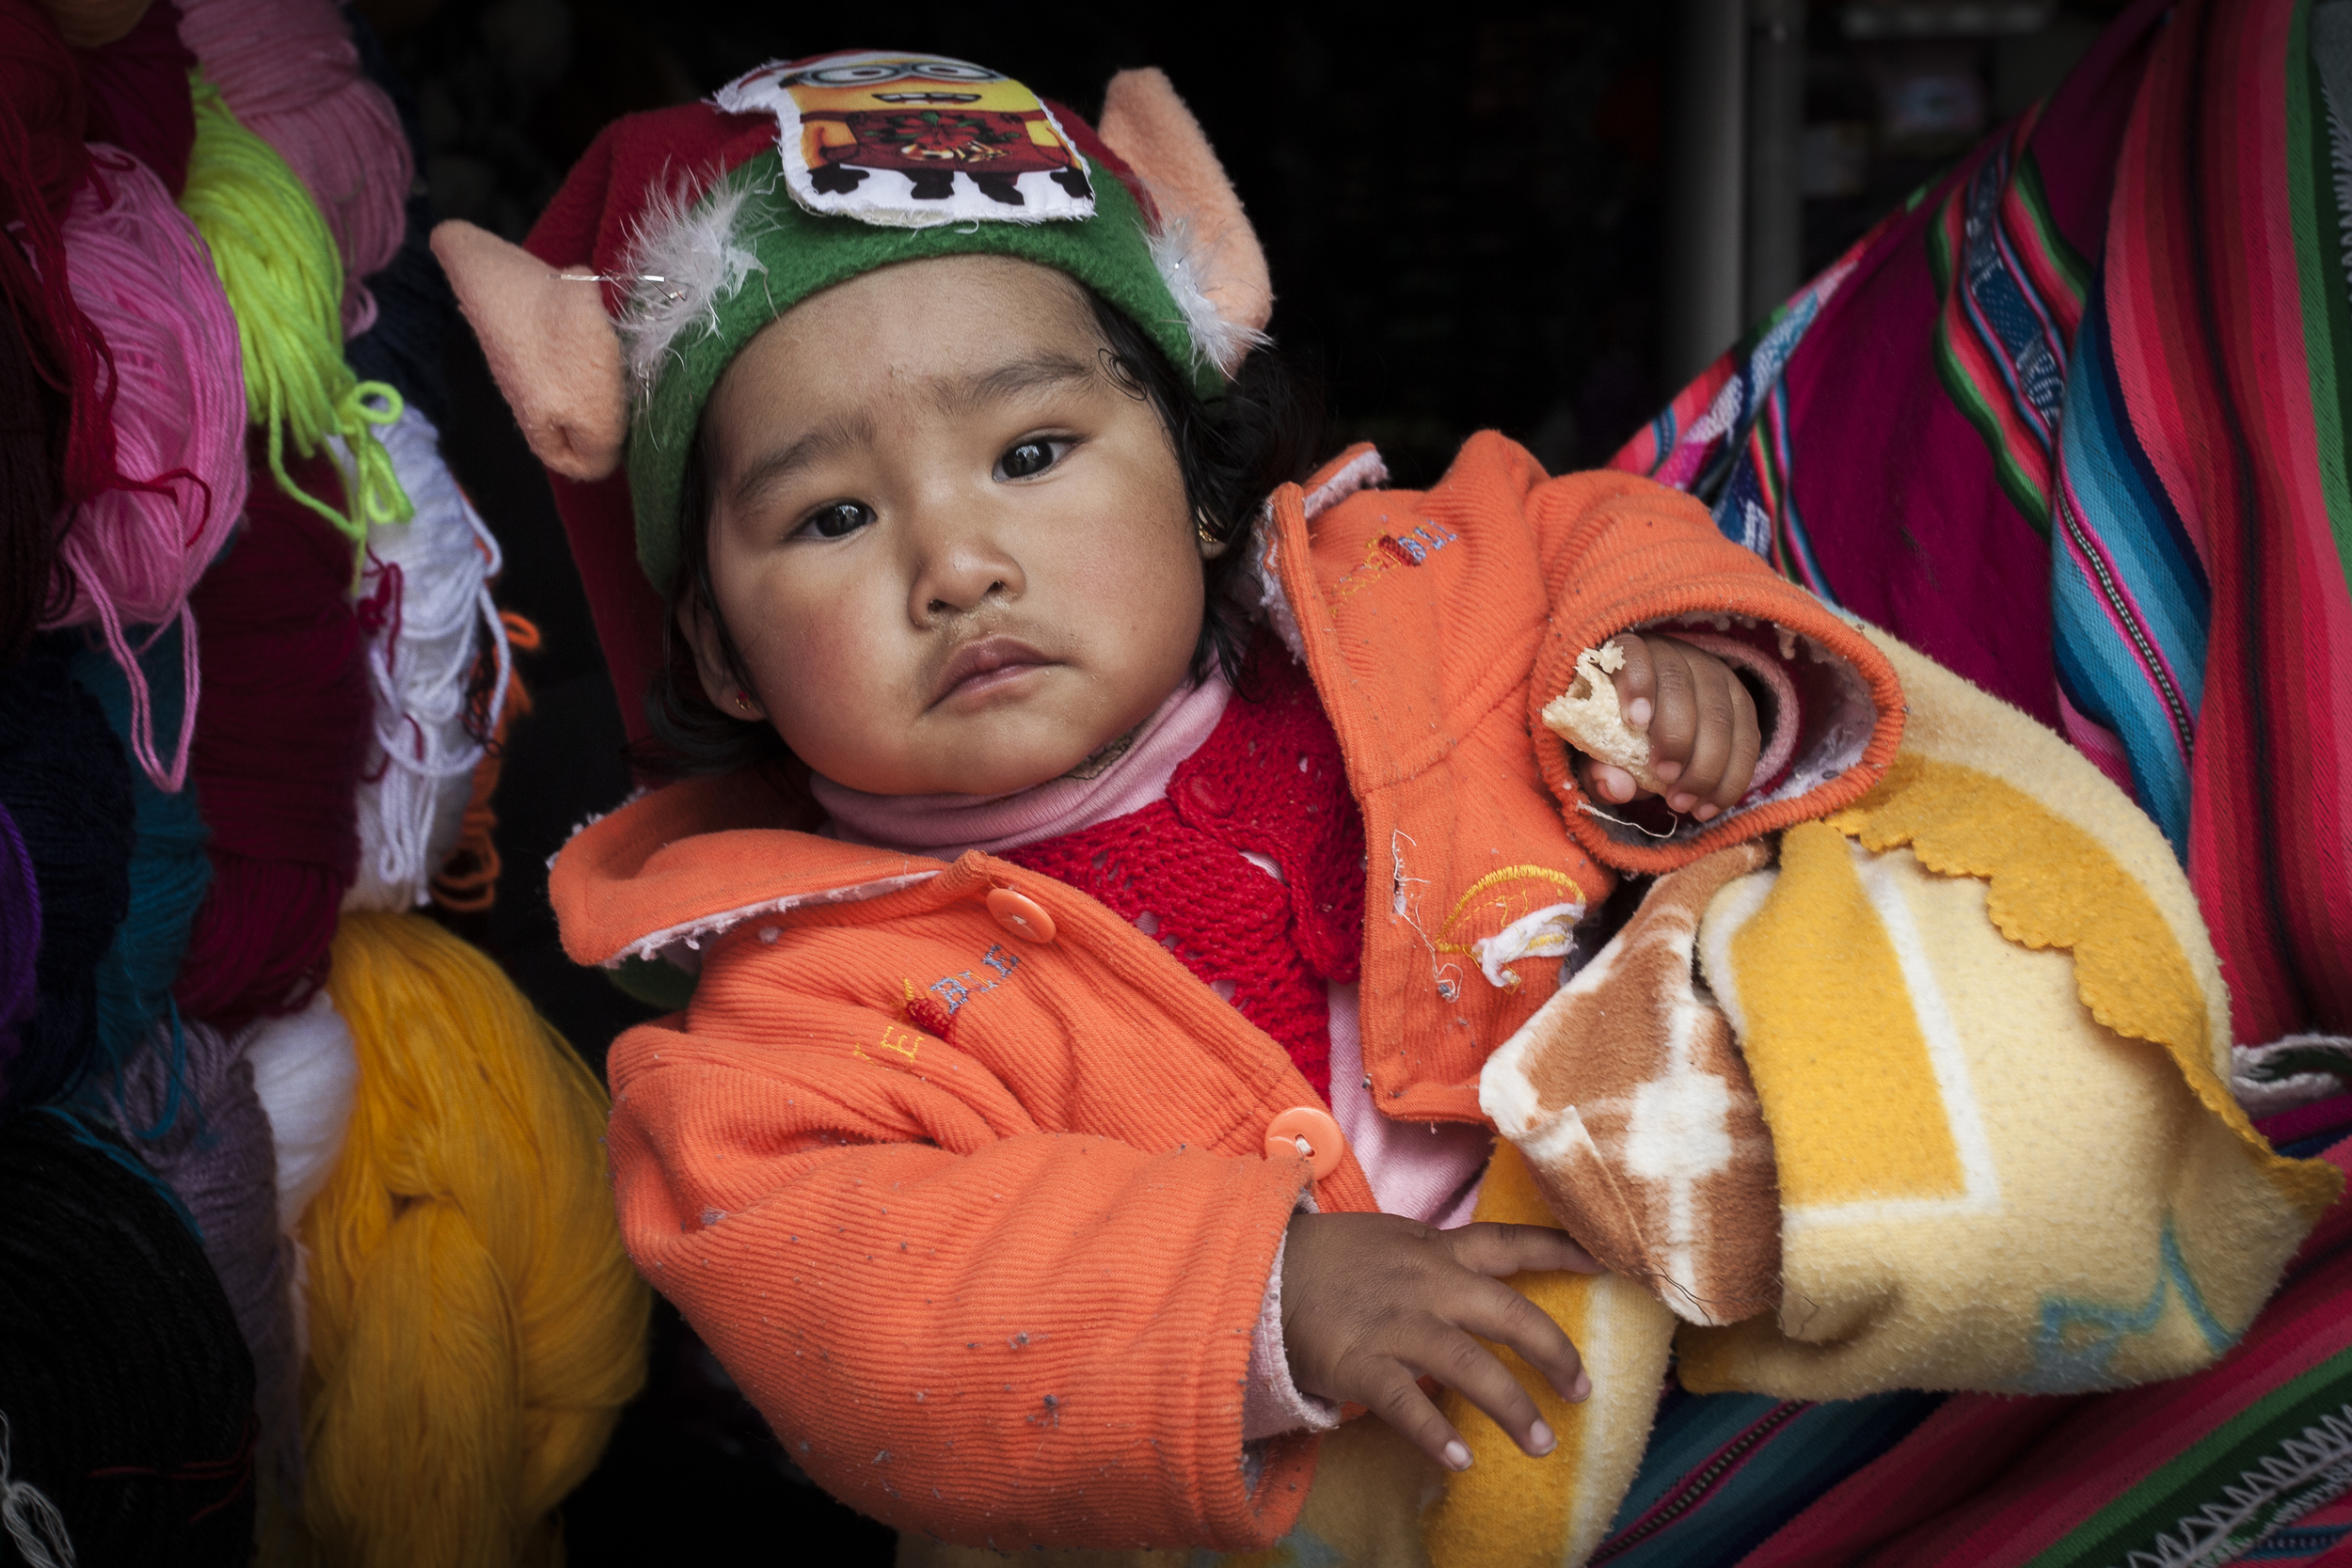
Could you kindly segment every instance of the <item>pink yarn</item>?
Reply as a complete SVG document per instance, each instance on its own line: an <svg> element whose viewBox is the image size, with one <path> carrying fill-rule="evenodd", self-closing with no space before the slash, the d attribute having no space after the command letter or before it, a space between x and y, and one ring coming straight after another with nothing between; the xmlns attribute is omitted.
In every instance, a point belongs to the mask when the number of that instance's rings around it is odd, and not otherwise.
<svg viewBox="0 0 2352 1568"><path fill-rule="evenodd" d="M160 788L175 792L184 780L199 683L196 628L186 604L190 591L229 536L246 501L246 404L238 328L207 247L155 173L118 148L90 144L94 179L76 193L63 225L71 293L111 347L119 390L113 409L118 467L137 484L103 492L77 509L58 546L58 560L71 577L72 597L44 626L96 625L126 676L132 698L130 740L136 761ZM157 754L148 689L124 626L167 623L178 619L183 630L185 698L178 744L167 766Z"/></svg>
<svg viewBox="0 0 2352 1568"><path fill-rule="evenodd" d="M346 23L334 0L184 0L180 35L239 122L272 146L306 183L336 241L346 272L342 318L346 339L366 331L375 319L375 303L361 280L390 263L404 237L405 201L415 172L410 150L389 96L364 77Z"/></svg>

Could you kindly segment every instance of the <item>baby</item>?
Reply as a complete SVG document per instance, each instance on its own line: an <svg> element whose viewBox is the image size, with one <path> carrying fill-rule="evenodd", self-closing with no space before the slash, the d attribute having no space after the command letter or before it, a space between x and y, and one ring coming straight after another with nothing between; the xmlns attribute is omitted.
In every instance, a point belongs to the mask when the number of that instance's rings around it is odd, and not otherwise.
<svg viewBox="0 0 2352 1568"><path fill-rule="evenodd" d="M1689 499L1620 474L1551 478L1502 436L1476 437L1433 491L1390 491L1369 448L1309 472L1310 404L1261 345L1270 299L1254 239L1198 129L1156 71L1115 79L1097 133L993 71L923 55L865 52L764 68L702 104L624 120L591 150L522 254L455 224L435 241L527 434L552 469L614 663L651 684L654 729L688 781L643 796L574 838L550 884L575 958L691 974L682 1009L615 1042L610 1146L624 1236L812 1476L844 1500L903 1529L977 1544L1261 1548L1290 1528L1311 1478L1316 1437L1359 1405L1456 1470L1470 1454L1424 1386L1453 1386L1535 1455L1555 1439L1491 1346L1508 1347L1571 1401L1590 1390L1574 1345L1505 1278L1597 1265L1561 1230L1467 1223L1491 1137L1476 1105L1482 1062L1570 973L1620 869L1660 870L1853 798L1864 740L1894 724L1883 660L1861 637L1730 542ZM1535 719L1603 642L1625 722L1647 741L1646 778L1571 755ZM650 594L612 567L632 539Z"/></svg>

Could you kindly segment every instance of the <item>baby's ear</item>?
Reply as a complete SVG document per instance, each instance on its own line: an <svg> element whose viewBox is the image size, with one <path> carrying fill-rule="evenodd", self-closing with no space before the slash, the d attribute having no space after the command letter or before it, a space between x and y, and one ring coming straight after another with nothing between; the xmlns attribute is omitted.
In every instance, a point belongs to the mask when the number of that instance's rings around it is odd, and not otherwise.
<svg viewBox="0 0 2352 1568"><path fill-rule="evenodd" d="M1120 71L1110 80L1097 128L1101 139L1142 178L1159 210L1162 239L1180 243L1196 287L1228 330L1222 333L1194 331L1229 374L1261 336L1271 315L1274 297L1263 251L1233 188L1197 120L1160 70L1152 68ZM1176 287L1179 303L1185 304L1184 289Z"/></svg>
<svg viewBox="0 0 2352 1568"><path fill-rule="evenodd" d="M564 277L520 247L463 220L449 220L434 229L430 243L485 353L485 358L532 451L549 469L576 481L594 482L610 476L622 462L628 425L620 341L603 308L600 284ZM580 276L595 270L584 264L559 270Z"/></svg>

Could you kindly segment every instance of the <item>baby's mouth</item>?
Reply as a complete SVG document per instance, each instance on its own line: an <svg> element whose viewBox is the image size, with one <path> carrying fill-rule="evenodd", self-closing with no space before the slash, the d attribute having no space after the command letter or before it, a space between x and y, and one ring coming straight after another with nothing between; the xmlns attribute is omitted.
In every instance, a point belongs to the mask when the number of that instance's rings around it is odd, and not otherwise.
<svg viewBox="0 0 2352 1568"><path fill-rule="evenodd" d="M934 707L959 695L974 694L1019 678L1023 673L1057 662L1033 647L1012 637L998 635L977 640L957 650L944 669L935 687L931 704Z"/></svg>
<svg viewBox="0 0 2352 1568"><path fill-rule="evenodd" d="M898 93L877 93L873 95L877 101L893 104L922 104L927 103L958 104L977 102L980 95L973 93L933 92L901 92Z"/></svg>

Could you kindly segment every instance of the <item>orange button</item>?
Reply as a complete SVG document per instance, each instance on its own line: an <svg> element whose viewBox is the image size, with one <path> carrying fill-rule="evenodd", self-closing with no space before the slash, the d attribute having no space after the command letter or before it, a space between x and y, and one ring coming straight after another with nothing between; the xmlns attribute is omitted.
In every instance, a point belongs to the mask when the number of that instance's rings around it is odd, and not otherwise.
<svg viewBox="0 0 2352 1568"><path fill-rule="evenodd" d="M1320 1107L1297 1106L1279 1113L1269 1123L1265 1136L1265 1148L1269 1159L1299 1154L1310 1160L1312 1176L1318 1180L1329 1175L1340 1164L1347 1145L1336 1120Z"/></svg>
<svg viewBox="0 0 2352 1568"><path fill-rule="evenodd" d="M1034 900L1009 888L997 887L988 893L986 902L990 912L1007 930L1027 941L1041 943L1054 942L1057 927L1049 913Z"/></svg>

